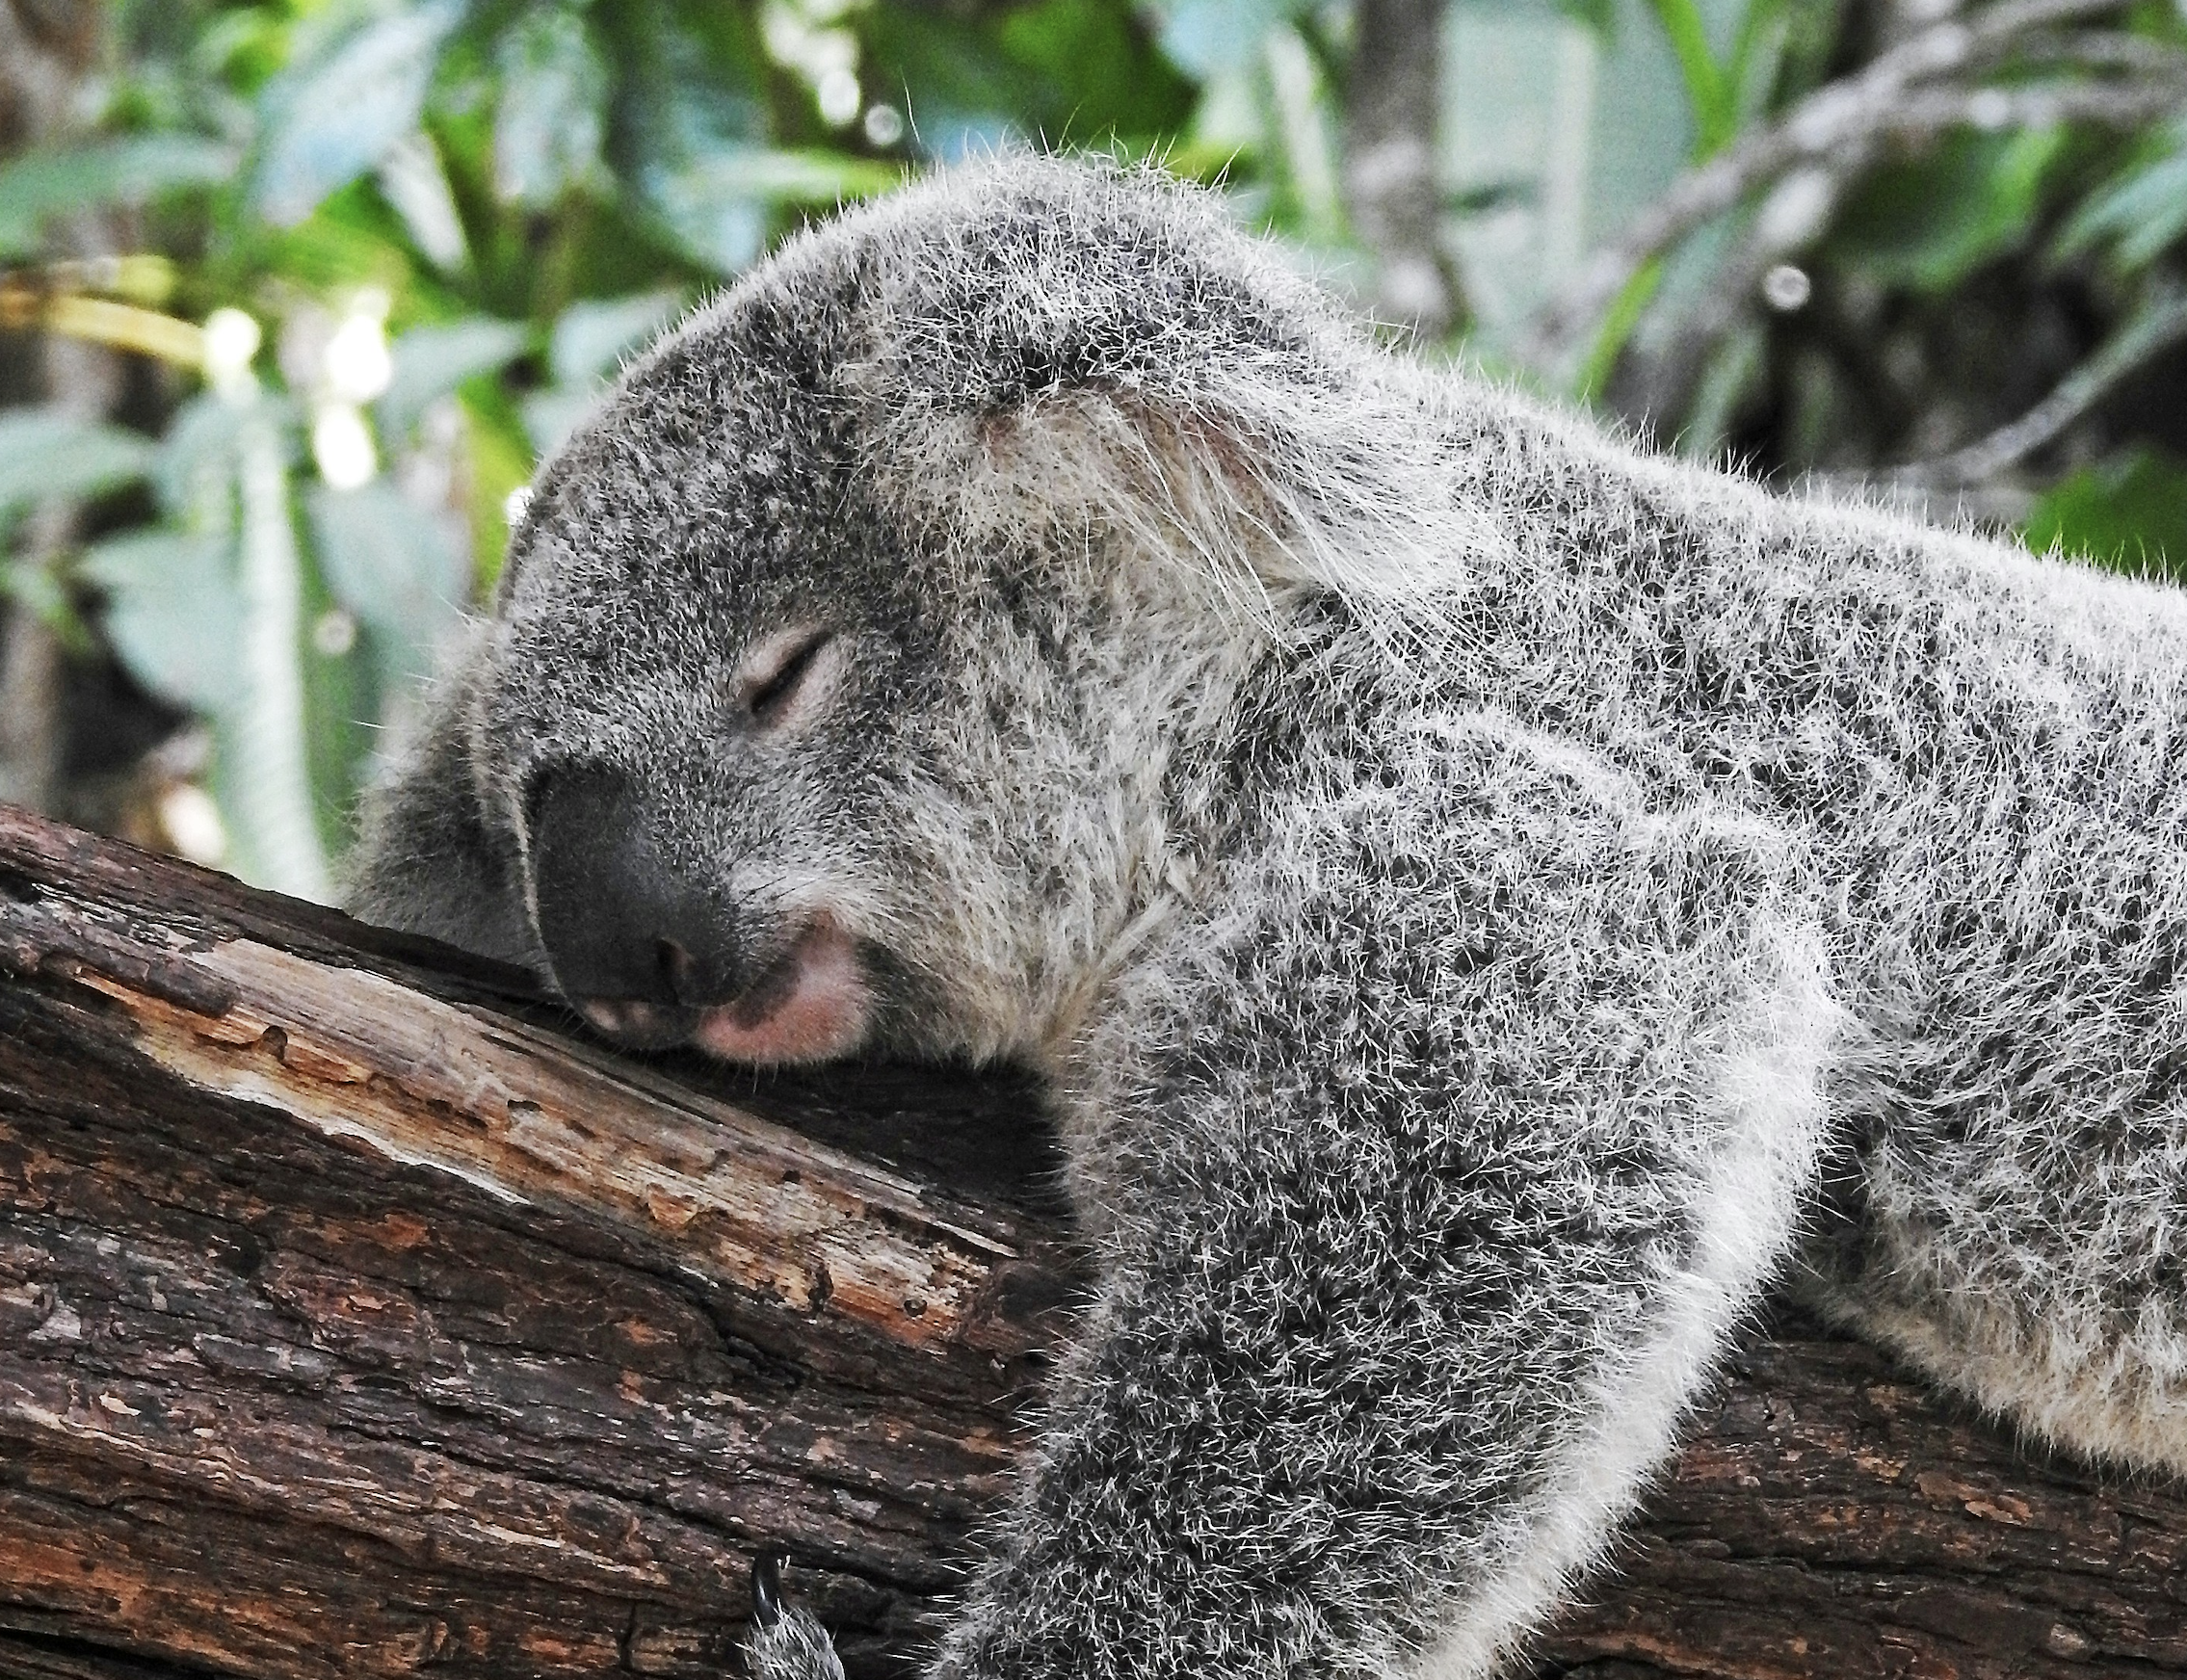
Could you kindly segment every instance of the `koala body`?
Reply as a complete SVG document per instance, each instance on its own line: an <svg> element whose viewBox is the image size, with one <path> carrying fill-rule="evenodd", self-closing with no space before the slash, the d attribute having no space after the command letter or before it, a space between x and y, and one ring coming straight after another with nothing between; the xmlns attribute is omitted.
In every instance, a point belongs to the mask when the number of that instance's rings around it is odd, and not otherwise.
<svg viewBox="0 0 2187 1680"><path fill-rule="evenodd" d="M799 238L649 352L540 476L496 602L369 820L353 901L361 913L538 965L600 1029L639 1047L685 1040L754 1063L873 1052L1026 1061L1047 1075L1100 1277L1021 1490L936 1660L944 1676L1486 1676L1607 1540L1764 1285L1787 1276L1827 1311L2042 1437L2151 1467L2187 1470L2181 940L2187 914L2187 601L2159 588L1662 460L1505 392L1382 352L1200 195L1128 172L1020 159L935 177ZM833 1658L795 1612L754 1643L761 1680L818 1680Z"/></svg>

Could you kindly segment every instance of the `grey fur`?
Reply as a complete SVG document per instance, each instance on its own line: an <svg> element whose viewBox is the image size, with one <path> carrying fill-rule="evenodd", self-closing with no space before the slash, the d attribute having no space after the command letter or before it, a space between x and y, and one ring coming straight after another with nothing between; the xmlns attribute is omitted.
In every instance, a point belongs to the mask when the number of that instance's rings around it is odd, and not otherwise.
<svg viewBox="0 0 2187 1680"><path fill-rule="evenodd" d="M373 811L354 901L362 913L537 961L524 793L542 764L616 766L660 864L732 913L756 964L820 924L855 940L859 985L830 1017L867 1048L1029 1061L1049 1075L1103 1284L1053 1390L1039 1455L938 1659L945 1677L1485 1675L1606 1541L1761 1288L1776 1276L2039 1436L2153 1468L2186 1470L2181 935L2187 929L2187 602L2168 591L1867 512L1776 499L1732 477L1665 462L1508 393L1381 353L1199 195L1112 171L1015 160L937 177L802 237L655 348L541 476L498 603L412 759ZM838 649L792 727L759 724L742 700L782 637L818 624ZM760 1644L761 1680L820 1680L816 1660Z"/></svg>

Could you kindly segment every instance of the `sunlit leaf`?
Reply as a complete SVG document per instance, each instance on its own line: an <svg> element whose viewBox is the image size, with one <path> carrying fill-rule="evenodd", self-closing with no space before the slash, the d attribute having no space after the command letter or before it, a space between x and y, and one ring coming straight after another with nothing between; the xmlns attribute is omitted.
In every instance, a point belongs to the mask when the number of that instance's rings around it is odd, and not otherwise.
<svg viewBox="0 0 2187 1680"><path fill-rule="evenodd" d="M93 494L147 475L157 454L152 441L124 429L69 415L46 407L0 412L0 512L49 498L75 498Z"/></svg>
<svg viewBox="0 0 2187 1680"><path fill-rule="evenodd" d="M2052 488L2035 507L2023 530L2023 540L2038 553L2059 548L2135 573L2152 570L2187 576L2187 465L2152 451L2140 451L2121 459L2079 470Z"/></svg>
<svg viewBox="0 0 2187 1680"><path fill-rule="evenodd" d="M235 147L194 134L170 132L137 135L58 149L30 151L0 167L0 254L24 255L39 249L45 221L54 214L118 203L138 204L178 188L215 184L230 178L237 165Z"/></svg>
<svg viewBox="0 0 2187 1680"><path fill-rule="evenodd" d="M428 407L468 379L498 370L524 350L529 334L522 326L485 317L475 317L455 323L414 328L399 337L392 347L393 380L377 407L383 434L394 440L405 436Z"/></svg>
<svg viewBox="0 0 2187 1680"><path fill-rule="evenodd" d="M1704 20L1696 0L1649 0L1653 12L1677 59L1696 135L1696 153L1705 157L1720 148L1730 137L1736 122L1736 91L1711 48Z"/></svg>
<svg viewBox="0 0 2187 1680"><path fill-rule="evenodd" d="M468 240L437 148L425 131L415 128L387 146L378 161L377 175L382 196L399 216L416 248L434 266L445 272L460 269L469 261Z"/></svg>
<svg viewBox="0 0 2187 1680"><path fill-rule="evenodd" d="M433 651L460 619L468 595L468 562L437 518L407 498L382 477L347 491L317 484L306 494L306 507L321 571L336 599L389 642L398 669L421 676L430 669Z"/></svg>
<svg viewBox="0 0 2187 1680"><path fill-rule="evenodd" d="M246 614L227 544L215 539L158 529L110 539L88 550L76 567L80 576L103 591L107 601L101 618L109 642L136 680L171 702L204 712L219 712L236 703L241 695L240 628Z"/></svg>
<svg viewBox="0 0 2187 1680"><path fill-rule="evenodd" d="M1838 223L1839 248L1877 278L1927 291L1945 291L1985 263L2028 238L2040 207L2042 188L2066 143L2066 131L2055 126L2005 135L1959 134L1926 157L1877 171L1842 215Z"/></svg>
<svg viewBox="0 0 2187 1680"><path fill-rule="evenodd" d="M303 220L328 194L374 167L396 143L416 127L441 46L464 13L462 0L435 0L394 12L336 39L324 57L295 67L270 86L260 105L265 133L253 184L253 201L268 221L286 227Z"/></svg>
<svg viewBox="0 0 2187 1680"><path fill-rule="evenodd" d="M493 136L496 187L503 198L538 208L553 204L567 188L590 178L599 167L608 82L606 70L593 49L580 13L565 6L528 11L502 39L498 58L502 85Z"/></svg>

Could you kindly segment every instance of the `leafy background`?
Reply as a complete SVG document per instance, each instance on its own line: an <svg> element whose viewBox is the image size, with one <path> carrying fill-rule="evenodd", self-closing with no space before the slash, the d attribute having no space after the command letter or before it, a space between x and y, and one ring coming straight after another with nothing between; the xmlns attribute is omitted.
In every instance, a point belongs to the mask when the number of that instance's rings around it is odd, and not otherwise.
<svg viewBox="0 0 2187 1680"><path fill-rule="evenodd" d="M634 346L807 219L933 164L999 145L1102 148L1207 181L1395 334L1775 480L1852 485L2140 571L2187 565L2187 20L2179 0L0 0L0 521L8 540L0 649L0 796L201 858L291 892L328 896L363 786L435 657L493 583L514 496Z"/></svg>

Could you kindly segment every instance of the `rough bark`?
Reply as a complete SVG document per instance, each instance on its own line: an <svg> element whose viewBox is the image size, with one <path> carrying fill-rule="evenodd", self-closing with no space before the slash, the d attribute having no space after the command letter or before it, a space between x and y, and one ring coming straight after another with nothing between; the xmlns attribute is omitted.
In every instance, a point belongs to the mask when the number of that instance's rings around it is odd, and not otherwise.
<svg viewBox="0 0 2187 1680"><path fill-rule="evenodd" d="M129 1680L204 1676L716 1674L733 1667L753 1548L787 1547L791 1585L837 1627L854 1675L905 1668L1002 1488L1048 1348L1064 1328L1077 1275L1033 1090L1021 1082L880 1066L794 1081L619 1058L576 1038L519 976L20 815L0 811L0 1674ZM1752 1344L1634 1533L1535 1657L1543 1671L1610 1676L2057 1676L2187 1671L2187 1497L2031 1456L1867 1352L1787 1318Z"/></svg>

